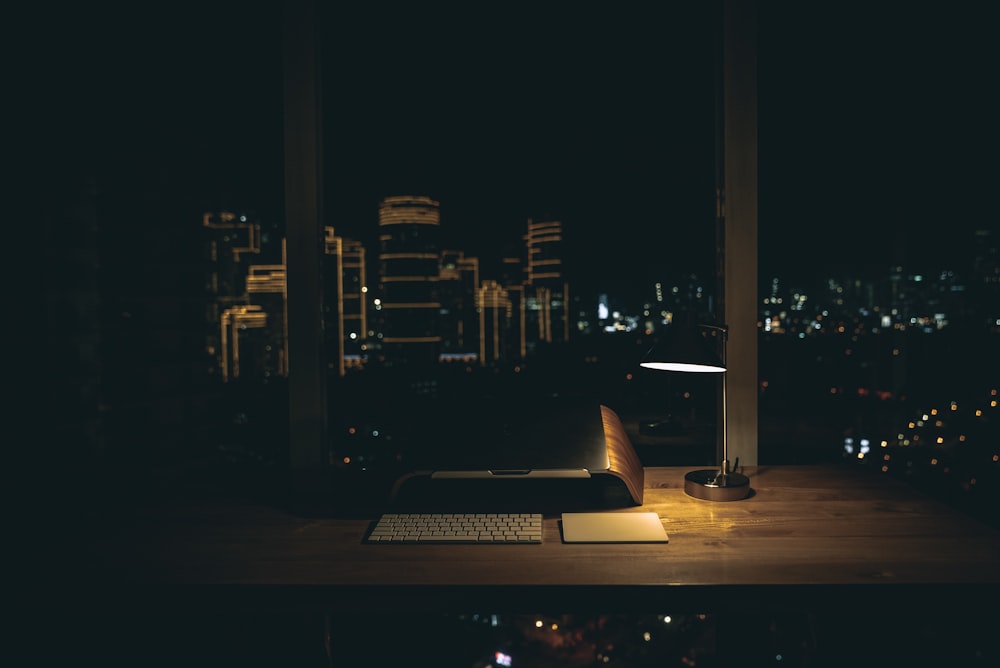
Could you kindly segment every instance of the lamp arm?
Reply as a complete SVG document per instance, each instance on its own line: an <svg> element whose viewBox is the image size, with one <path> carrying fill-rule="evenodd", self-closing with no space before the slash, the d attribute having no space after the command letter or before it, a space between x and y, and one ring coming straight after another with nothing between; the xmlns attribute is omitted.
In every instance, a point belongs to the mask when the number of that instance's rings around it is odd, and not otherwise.
<svg viewBox="0 0 1000 668"><path fill-rule="evenodd" d="M698 326L711 331L719 332L722 343L722 350L721 359L724 365L727 363L727 357L726 353L728 333L728 326L724 324L722 325L716 325L700 323Z"/></svg>

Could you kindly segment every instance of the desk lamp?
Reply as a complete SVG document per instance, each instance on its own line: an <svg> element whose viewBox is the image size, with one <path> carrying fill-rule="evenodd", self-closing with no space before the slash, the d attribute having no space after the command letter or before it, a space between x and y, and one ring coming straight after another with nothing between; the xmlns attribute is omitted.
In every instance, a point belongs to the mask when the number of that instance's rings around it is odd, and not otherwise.
<svg viewBox="0 0 1000 668"><path fill-rule="evenodd" d="M685 492L690 496L709 501L727 501L743 499L749 494L750 489L748 477L730 470L730 463L728 457L727 428L726 359L725 353L728 328L724 326L698 324L700 325L679 325L673 336L650 350L640 362L641 367L657 370L691 373L722 373L721 421L722 425L722 460L719 468L692 471L685 475ZM715 351L714 341L721 337L721 358Z"/></svg>

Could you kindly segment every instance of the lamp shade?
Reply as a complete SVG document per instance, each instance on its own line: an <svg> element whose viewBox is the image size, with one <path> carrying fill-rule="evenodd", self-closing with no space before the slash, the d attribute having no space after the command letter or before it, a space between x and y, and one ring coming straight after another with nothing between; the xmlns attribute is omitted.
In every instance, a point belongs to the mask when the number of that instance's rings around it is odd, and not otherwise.
<svg viewBox="0 0 1000 668"><path fill-rule="evenodd" d="M697 373L719 373L727 371L725 363L717 351L718 347L717 337L721 331L724 336L725 328L712 326L681 323L671 326L671 331L657 344L652 347L640 361L641 367L657 370Z"/></svg>

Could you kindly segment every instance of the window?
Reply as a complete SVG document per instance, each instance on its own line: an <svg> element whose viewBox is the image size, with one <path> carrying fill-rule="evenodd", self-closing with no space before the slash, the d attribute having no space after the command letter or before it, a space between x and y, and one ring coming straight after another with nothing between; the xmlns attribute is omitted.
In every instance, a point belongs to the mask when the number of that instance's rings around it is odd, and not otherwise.
<svg viewBox="0 0 1000 668"><path fill-rule="evenodd" d="M983 16L874 8L861 20L850 11L786 3L761 3L760 309L761 457L786 462L818 460L849 463L906 479L991 521L997 485L990 411L995 404L998 373L995 317L998 227L979 212L975 193L985 188L987 146L997 145L980 84L988 77Z"/></svg>
<svg viewBox="0 0 1000 668"><path fill-rule="evenodd" d="M364 299L369 318L365 338L328 349L328 440L335 467L377 468L383 460L397 461L420 412L494 401L496 411L516 410L502 403L513 398L578 395L599 400L618 411L650 461L711 462L715 457L716 379L647 378L637 363L664 323L691 309L704 319L715 317L715 16L713 7L660 8L610 15L581 7L565 13L553 8L458 18L423 8L379 12L361 7L325 8L321 13L324 170L323 224L329 233L363 250L368 274ZM683 430L685 443L671 449L664 441ZM324 298L346 300L350 293L338 291Z"/></svg>

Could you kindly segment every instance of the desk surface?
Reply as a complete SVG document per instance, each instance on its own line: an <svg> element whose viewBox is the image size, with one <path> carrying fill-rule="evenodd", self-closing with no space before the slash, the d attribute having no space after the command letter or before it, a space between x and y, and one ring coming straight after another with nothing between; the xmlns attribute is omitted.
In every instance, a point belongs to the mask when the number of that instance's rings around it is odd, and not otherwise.
<svg viewBox="0 0 1000 668"><path fill-rule="evenodd" d="M608 512L658 512L670 539L668 544L563 544L558 517L545 517L542 545L372 545L361 542L372 520L300 517L274 508L232 499L174 501L104 514L89 531L78 580L125 595L198 596L201 603L320 606L346 611L413 609L580 609L653 608L667 602L693 608L722 608L754 602L776 604L914 604L931 597L939 603L958 602L973 592L988 596L1000 592L1000 533L888 477L846 467L764 466L748 470L753 491L749 498L732 502L708 502L685 496L682 477L691 467L646 468L644 506Z"/></svg>

